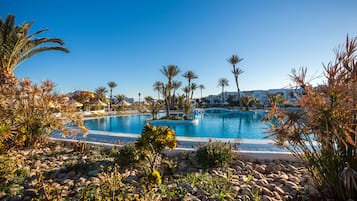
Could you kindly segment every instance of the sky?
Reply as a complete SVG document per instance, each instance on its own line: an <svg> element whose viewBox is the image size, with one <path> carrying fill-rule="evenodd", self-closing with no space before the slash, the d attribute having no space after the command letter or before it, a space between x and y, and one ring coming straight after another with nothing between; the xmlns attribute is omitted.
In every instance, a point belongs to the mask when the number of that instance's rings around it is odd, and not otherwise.
<svg viewBox="0 0 357 201"><path fill-rule="evenodd" d="M181 75L190 69L199 76L194 82L205 86L203 96L218 94L222 91L218 84L219 78L228 78L229 86L225 87L225 91L236 91L234 78L231 72L232 66L226 61L233 53L244 59L237 66L245 71L239 77L240 90L260 90L286 88L292 84L288 77L292 68L307 67L311 80L317 84L321 82L324 64L334 60L334 49L345 42L347 34L352 37L357 37L357 1L347 0L249 0L153 0L149 1L131 0L104 0L100 1L68 0L0 0L0 18L5 19L8 14L16 15L16 24L33 21L31 33L44 28L50 29L40 37L58 37L65 41L65 47L71 50L69 54L55 51L41 53L30 58L15 69L15 76L29 78L36 83L49 79L56 83L58 92L70 92L76 90L93 90L102 86L109 88L106 83L113 80L118 86L112 90L114 95L121 94L138 100L138 93L141 93L141 97L150 96L157 98L157 93L152 86L155 81L167 82L160 69L170 64L177 65L182 71L175 79L186 85L188 81ZM195 97L200 97L200 91L196 90Z"/></svg>

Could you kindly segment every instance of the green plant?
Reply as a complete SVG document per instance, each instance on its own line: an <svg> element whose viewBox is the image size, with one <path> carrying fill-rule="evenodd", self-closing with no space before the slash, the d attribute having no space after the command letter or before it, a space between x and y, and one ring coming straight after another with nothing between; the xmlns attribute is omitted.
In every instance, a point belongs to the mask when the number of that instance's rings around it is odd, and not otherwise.
<svg viewBox="0 0 357 201"><path fill-rule="evenodd" d="M37 182L34 188L35 191L37 195L37 198L34 200L48 200L46 201L53 200L59 200L57 201L63 200L61 194L63 189L59 186L55 186L51 184L53 184L53 182L51 179L47 180L45 178L39 170L38 171L37 178Z"/></svg>
<svg viewBox="0 0 357 201"><path fill-rule="evenodd" d="M200 144L196 152L196 157L198 161L202 166L206 168L219 167L225 167L229 163L232 161L234 154L232 147L229 143L225 143L220 141L213 142L209 141L208 143L204 145Z"/></svg>
<svg viewBox="0 0 357 201"><path fill-rule="evenodd" d="M106 170L103 166L101 167L102 171L98 176L99 180L99 184L94 184L92 183L86 186L80 191L78 195L80 200L116 200L120 201L129 200L139 200L142 195L134 194L134 186L127 184L123 182L126 178L121 175L119 171L119 166L115 165L114 167L109 166Z"/></svg>
<svg viewBox="0 0 357 201"><path fill-rule="evenodd" d="M32 84L30 80L26 79L22 79L15 88L8 88L0 87L0 131L2 135L0 135L0 151L5 151L14 146L23 146L27 147L40 145L47 141L48 137L55 131L61 131L64 136L66 136L70 134L74 136L80 131L85 134L87 130L84 125L81 116L75 113L76 109L70 103L65 95L58 95L53 92L55 86L53 82L49 81L43 81L41 85Z"/></svg>
<svg viewBox="0 0 357 201"><path fill-rule="evenodd" d="M170 186L163 184L159 186L160 190L161 197L167 200L183 200L186 194L187 194L187 190L181 186L178 186L174 185Z"/></svg>
<svg viewBox="0 0 357 201"><path fill-rule="evenodd" d="M153 156L154 157L148 157L152 170L157 168L155 168L155 167L158 162L158 158L161 153L165 148L169 148L172 149L176 147L177 143L175 133L173 129L172 131L169 127L163 126L158 127L154 126L151 126L148 122L143 129L142 132L141 136L137 139L136 144L135 144L138 149L144 152L151 152ZM145 155L150 156L150 153Z"/></svg>
<svg viewBox="0 0 357 201"><path fill-rule="evenodd" d="M75 152L84 153L90 150L90 146L85 142L78 141L78 142L74 144L74 150Z"/></svg>
<svg viewBox="0 0 357 201"><path fill-rule="evenodd" d="M299 98L300 110L285 110L278 107L278 102L273 100L272 108L267 117L271 125L271 136L275 139L278 144L287 148L304 163L311 175L315 186L324 191L324 199L345 200L351 199L357 200L357 136L356 132L357 126L357 59L356 55L357 47L356 38L350 40L348 36L345 45L336 51L336 60L324 66L325 76L325 82L318 87L314 87L306 80L307 68L302 68L298 71L294 69L292 72L291 77L302 92Z"/></svg>
<svg viewBox="0 0 357 201"><path fill-rule="evenodd" d="M11 194L16 194L20 192L10 192L10 188L9 188L12 184L16 184L22 186L26 179L27 173L24 169L18 167L23 166L24 162L25 161L15 158L17 157L6 155L0 155L0 192L10 193Z"/></svg>
<svg viewBox="0 0 357 201"><path fill-rule="evenodd" d="M195 187L201 189L203 193L204 192L206 196L215 200L225 200L231 195L232 189L230 181L222 177L216 175L212 175L206 172L204 173L190 173L185 175L184 177L180 178L179 182L186 183L190 184L191 187ZM194 192L189 192L192 193Z"/></svg>
<svg viewBox="0 0 357 201"><path fill-rule="evenodd" d="M158 118L158 114L163 107L163 105L159 102L154 102L156 103L152 103L149 107L150 112L152 115L153 120L156 120Z"/></svg>
<svg viewBox="0 0 357 201"><path fill-rule="evenodd" d="M115 159L115 162L119 164L123 167L127 167L128 166L133 165L139 162L142 157L141 154L137 148L136 149L135 143L128 143L120 148L114 155Z"/></svg>

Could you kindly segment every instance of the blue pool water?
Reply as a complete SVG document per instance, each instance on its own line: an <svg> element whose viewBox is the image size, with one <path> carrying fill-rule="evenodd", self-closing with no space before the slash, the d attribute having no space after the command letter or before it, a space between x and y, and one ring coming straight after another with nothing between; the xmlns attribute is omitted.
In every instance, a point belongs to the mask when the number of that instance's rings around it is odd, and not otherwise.
<svg viewBox="0 0 357 201"><path fill-rule="evenodd" d="M163 122L156 122L151 124L161 126L167 126L175 130L176 136L183 137L217 138L244 139L262 139L267 135L265 134L267 126L262 120L262 119L266 113L263 111L247 112L243 112L223 110L218 110L214 111L209 111L197 113L195 118L198 118L198 123L183 123L185 122L178 123L177 121L173 123ZM117 133L140 134L142 129L151 115L131 115L129 116L114 116L95 119L85 120L85 125L91 130L112 132Z"/></svg>

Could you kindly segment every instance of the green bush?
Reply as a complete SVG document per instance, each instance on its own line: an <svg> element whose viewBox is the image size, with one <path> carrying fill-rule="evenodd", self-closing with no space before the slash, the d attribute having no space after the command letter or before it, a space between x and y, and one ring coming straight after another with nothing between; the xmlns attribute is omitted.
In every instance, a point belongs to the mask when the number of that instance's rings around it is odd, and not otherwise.
<svg viewBox="0 0 357 201"><path fill-rule="evenodd" d="M114 154L115 158L115 162L121 166L124 167L130 166L135 164L139 162L141 158L139 150L136 148L135 143L128 143L122 147Z"/></svg>
<svg viewBox="0 0 357 201"><path fill-rule="evenodd" d="M232 147L229 143L225 143L220 141L212 142L211 141L206 144L202 145L203 144L199 145L199 147L196 152L196 157L198 161L202 166L206 168L219 167L224 167L229 163L232 161L234 154Z"/></svg>
<svg viewBox="0 0 357 201"><path fill-rule="evenodd" d="M17 167L19 166L23 166L24 161L16 158L17 157L12 157L8 155L0 155L0 192L13 193L15 192L9 192L9 187L12 183L13 184L23 185L24 182L26 177L27 172L23 169Z"/></svg>

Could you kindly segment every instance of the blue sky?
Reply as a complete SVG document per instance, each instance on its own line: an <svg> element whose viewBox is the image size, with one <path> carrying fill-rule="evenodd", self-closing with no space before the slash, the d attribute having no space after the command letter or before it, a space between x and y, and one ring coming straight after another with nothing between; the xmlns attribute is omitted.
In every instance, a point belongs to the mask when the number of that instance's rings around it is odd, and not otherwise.
<svg viewBox="0 0 357 201"><path fill-rule="evenodd" d="M357 1L322 1L298 0L294 1L272 0L268 1L262 0L245 1L241 0L161 0L146 1L128 0L123 1L43 0L24 1L18 0L0 0L0 12L2 20L10 13L15 15L17 24L29 21L35 21L31 32L48 27L49 31L40 36L47 37L59 37L63 39L71 53L48 52L34 56L23 63L14 72L19 77L27 77L38 83L48 78L57 84L57 91L69 92L82 89L93 90L100 86L107 86L108 81L114 81L119 85L113 90L113 94L121 94L137 99L139 91L143 95L157 97L157 93L151 88L154 81L166 81L160 70L164 65L173 64L178 65L182 71L192 70L200 77L193 82L205 85L204 96L221 93L221 88L216 85L219 78L227 78L230 82L230 86L226 87L227 92L236 90L230 64L225 60L233 54L237 54L244 59L238 66L245 71L239 78L240 90L267 89L288 87L290 82L288 75L293 67L307 66L312 77L321 74L323 69L322 64L334 60L333 49L344 42L347 34L357 37ZM186 80L181 75L176 78L186 84ZM201 96L197 90L196 97Z"/></svg>

